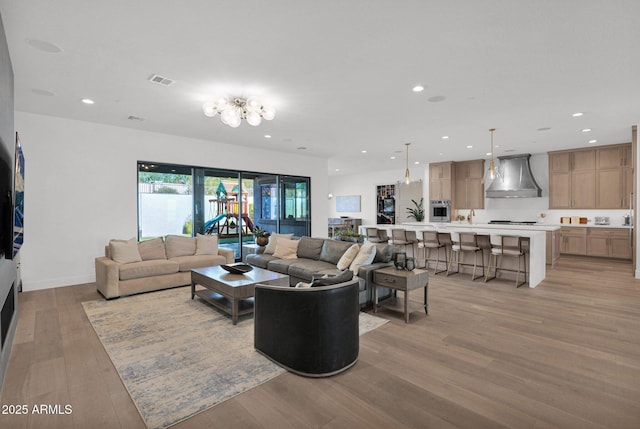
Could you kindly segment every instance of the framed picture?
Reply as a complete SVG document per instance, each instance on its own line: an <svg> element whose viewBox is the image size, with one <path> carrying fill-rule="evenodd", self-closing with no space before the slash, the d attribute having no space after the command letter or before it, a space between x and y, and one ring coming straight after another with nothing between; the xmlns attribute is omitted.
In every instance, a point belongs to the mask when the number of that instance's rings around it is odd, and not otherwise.
<svg viewBox="0 0 640 429"><path fill-rule="evenodd" d="M360 195L356 195L352 196L336 196L336 212L360 212L361 210L360 199Z"/></svg>

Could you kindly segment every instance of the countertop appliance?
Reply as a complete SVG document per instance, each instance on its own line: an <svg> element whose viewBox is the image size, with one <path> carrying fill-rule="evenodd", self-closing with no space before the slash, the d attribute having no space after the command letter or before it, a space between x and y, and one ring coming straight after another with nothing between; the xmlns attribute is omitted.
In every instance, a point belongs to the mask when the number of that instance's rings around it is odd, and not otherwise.
<svg viewBox="0 0 640 429"><path fill-rule="evenodd" d="M430 200L429 218L430 222L451 222L451 200Z"/></svg>
<svg viewBox="0 0 640 429"><path fill-rule="evenodd" d="M609 217L597 216L595 217L594 218L594 224L597 225L609 225L610 223L610 219Z"/></svg>

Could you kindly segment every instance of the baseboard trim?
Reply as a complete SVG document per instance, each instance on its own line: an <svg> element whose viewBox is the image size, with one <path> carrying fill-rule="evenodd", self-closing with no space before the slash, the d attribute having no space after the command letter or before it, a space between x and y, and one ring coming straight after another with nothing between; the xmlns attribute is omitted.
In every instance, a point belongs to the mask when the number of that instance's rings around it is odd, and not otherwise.
<svg viewBox="0 0 640 429"><path fill-rule="evenodd" d="M22 291L26 292L68 286L95 282L95 276L75 276L73 277L57 278L38 281L29 281L23 278L22 281Z"/></svg>

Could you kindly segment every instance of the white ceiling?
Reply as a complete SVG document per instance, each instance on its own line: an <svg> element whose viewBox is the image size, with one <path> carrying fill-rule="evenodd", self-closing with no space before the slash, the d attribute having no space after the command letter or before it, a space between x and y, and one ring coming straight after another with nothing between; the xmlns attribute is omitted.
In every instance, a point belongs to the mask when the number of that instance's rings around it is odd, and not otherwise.
<svg viewBox="0 0 640 429"><path fill-rule="evenodd" d="M267 1L159 0L0 0L0 7L15 76L15 110L255 147L264 147L328 158L330 175L374 168L404 172L404 142L411 142L410 160L424 162L485 158L490 146L489 128L495 127L496 155L588 146L589 139L597 139L598 145L629 142L631 125L640 122L640 0L545 0L527 1L487 0L430 1L388 0ZM201 105L208 97L225 93L232 95L261 95L278 109L275 119L254 128L245 123L235 130L203 115ZM35 49L28 41L41 40L61 47L60 54ZM177 81L172 87L162 87L146 80L154 73ZM422 94L410 91L416 83L426 86ZM84 96L96 101L91 107L79 102ZM146 119L141 122L127 119L131 114ZM440 95L447 98L437 103L429 100ZM573 112L584 112L583 117L573 118Z"/></svg>

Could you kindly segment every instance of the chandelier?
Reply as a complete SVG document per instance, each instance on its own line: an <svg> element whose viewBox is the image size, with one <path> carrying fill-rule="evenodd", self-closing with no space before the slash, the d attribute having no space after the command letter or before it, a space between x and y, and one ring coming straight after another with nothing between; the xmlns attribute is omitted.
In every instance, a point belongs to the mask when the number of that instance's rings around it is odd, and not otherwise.
<svg viewBox="0 0 640 429"><path fill-rule="evenodd" d="M223 123L234 128L238 127L244 118L251 126L259 126L263 119L272 120L275 116L275 108L264 104L256 97L250 97L246 98L238 97L229 97L223 96L215 100L204 103L203 108L205 116L209 117L213 117L219 114Z"/></svg>

